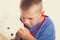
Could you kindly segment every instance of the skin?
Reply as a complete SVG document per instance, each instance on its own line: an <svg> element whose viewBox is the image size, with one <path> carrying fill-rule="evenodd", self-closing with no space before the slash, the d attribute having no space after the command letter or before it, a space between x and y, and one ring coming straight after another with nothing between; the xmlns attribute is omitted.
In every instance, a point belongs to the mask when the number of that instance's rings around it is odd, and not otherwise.
<svg viewBox="0 0 60 40"><path fill-rule="evenodd" d="M27 27L31 28L39 22L42 22L44 18L41 14L42 14L42 2L41 2L37 5L35 4L29 8L30 9L25 11L21 10L21 18L23 22L23 25L24 23ZM25 28L20 28L20 30L18 32L19 37L20 37L26 40L38 40L32 36L27 28L23 27Z"/></svg>

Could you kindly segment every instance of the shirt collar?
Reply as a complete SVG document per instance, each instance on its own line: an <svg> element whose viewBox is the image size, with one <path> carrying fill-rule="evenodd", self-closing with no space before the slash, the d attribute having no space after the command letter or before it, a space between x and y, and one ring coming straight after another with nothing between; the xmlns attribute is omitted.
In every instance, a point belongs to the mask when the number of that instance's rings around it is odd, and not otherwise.
<svg viewBox="0 0 60 40"><path fill-rule="evenodd" d="M27 28L31 31L33 31L39 26L40 22L39 22L31 28Z"/></svg>

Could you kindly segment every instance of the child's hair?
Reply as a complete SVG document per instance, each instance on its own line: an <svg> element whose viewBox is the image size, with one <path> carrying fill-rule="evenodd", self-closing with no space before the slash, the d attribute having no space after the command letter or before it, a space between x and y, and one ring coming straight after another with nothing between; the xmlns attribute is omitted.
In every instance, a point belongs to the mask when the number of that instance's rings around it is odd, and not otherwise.
<svg viewBox="0 0 60 40"><path fill-rule="evenodd" d="M21 0L21 3L20 8L23 10L27 10L34 4L38 4L43 0Z"/></svg>

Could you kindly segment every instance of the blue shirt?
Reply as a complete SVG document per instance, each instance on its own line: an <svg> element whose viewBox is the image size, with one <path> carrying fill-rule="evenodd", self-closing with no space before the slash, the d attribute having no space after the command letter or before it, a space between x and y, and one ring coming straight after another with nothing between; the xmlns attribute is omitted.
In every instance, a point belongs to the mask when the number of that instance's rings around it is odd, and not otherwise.
<svg viewBox="0 0 60 40"><path fill-rule="evenodd" d="M50 18L47 16L45 16L46 18L45 22L43 24L40 28L36 33L31 36L33 36L38 40L55 40L55 30L54 25ZM31 31L34 31L40 23L41 22L37 23L34 27L30 28L27 28Z"/></svg>

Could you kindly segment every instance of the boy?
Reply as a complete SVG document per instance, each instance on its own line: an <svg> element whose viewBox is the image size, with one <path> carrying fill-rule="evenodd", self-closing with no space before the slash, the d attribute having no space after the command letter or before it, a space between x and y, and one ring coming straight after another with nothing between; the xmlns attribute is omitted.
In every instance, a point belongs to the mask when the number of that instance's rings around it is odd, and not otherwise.
<svg viewBox="0 0 60 40"><path fill-rule="evenodd" d="M43 16L44 12L42 10L42 0L21 0L21 6L20 4L21 12L21 17L20 15L21 18L20 19L24 25L24 28L21 28L18 32L16 37L15 40L55 40L55 34L54 25L50 18L48 16L44 15Z"/></svg>

